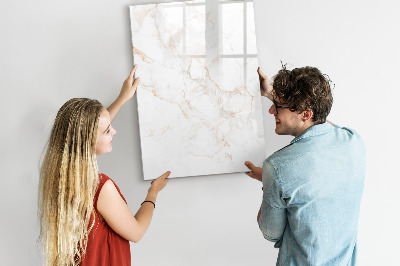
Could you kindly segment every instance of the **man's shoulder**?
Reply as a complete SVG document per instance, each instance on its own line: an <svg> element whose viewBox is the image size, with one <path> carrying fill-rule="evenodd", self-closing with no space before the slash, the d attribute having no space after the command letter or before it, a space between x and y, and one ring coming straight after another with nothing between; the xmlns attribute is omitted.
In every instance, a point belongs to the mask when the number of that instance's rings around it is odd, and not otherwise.
<svg viewBox="0 0 400 266"><path fill-rule="evenodd" d="M337 125L335 125L334 128L336 130L340 131L340 132L349 134L353 135L358 136L360 137L359 133L355 129L347 127L344 126L344 127Z"/></svg>
<svg viewBox="0 0 400 266"><path fill-rule="evenodd" d="M356 130L346 127L342 127L335 125L332 130L324 132L323 134L301 138L296 138L289 144L275 152L265 160L275 166L292 164L303 156L313 154L313 153L320 154L321 150L333 151L335 147L346 145L344 146L353 147L364 148L364 144L362 138Z"/></svg>
<svg viewBox="0 0 400 266"><path fill-rule="evenodd" d="M300 156L301 156L304 151L298 150L296 146L291 143L270 155L264 162L264 164L269 164L273 167L275 168L282 167L286 167L286 165L295 160Z"/></svg>
<svg viewBox="0 0 400 266"><path fill-rule="evenodd" d="M341 127L336 125L334 131L334 135L330 138L333 138L334 144L339 145L345 145L351 147L356 147L365 149L364 148L364 143L362 138L360 134L355 130L351 128L347 127Z"/></svg>

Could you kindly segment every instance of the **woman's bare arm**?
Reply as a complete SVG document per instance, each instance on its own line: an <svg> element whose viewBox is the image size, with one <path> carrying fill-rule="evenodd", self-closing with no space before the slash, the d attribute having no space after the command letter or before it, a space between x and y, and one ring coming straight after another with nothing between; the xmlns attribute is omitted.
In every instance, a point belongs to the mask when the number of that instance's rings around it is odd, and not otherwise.
<svg viewBox="0 0 400 266"><path fill-rule="evenodd" d="M128 206L122 198L111 180L108 180L103 186L100 192L97 207L98 211L112 229L122 237L128 240L136 243L141 239L149 226L153 215L154 209L154 205L148 202L141 205L136 215L133 215ZM168 181L167 177L171 174L167 172L151 182L152 184L148 191L147 196L145 200L155 202L159 191L163 189Z"/></svg>
<svg viewBox="0 0 400 266"><path fill-rule="evenodd" d="M135 92L140 80L139 78L134 79L134 74L137 68L137 65L135 65L132 70L130 74L124 82L119 95L117 98L107 109L110 115L111 121L113 121L113 120L119 111L122 106L131 98L132 98L135 93Z"/></svg>

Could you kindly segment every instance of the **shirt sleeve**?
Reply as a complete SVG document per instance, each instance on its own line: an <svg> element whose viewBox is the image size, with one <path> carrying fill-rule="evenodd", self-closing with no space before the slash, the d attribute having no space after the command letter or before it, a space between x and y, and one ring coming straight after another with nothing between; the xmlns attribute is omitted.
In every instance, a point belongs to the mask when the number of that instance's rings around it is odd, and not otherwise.
<svg viewBox="0 0 400 266"><path fill-rule="evenodd" d="M276 170L268 159L263 163L263 172L262 176L263 184L263 198L261 206L261 211L260 216L258 221L259 227L264 236L264 238L270 241L274 242L278 242L279 245L275 245L275 247L279 247L287 221L286 204L284 200L282 200L282 190L280 185L277 179L277 175Z"/></svg>

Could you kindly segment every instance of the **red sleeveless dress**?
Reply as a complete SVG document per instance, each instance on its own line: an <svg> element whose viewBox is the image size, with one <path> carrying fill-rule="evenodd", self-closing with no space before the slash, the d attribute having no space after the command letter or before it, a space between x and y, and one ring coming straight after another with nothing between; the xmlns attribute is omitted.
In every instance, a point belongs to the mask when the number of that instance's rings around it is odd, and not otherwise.
<svg viewBox="0 0 400 266"><path fill-rule="evenodd" d="M122 198L126 202L118 187L111 178L104 174L99 174L100 182L94 198L95 220L94 225L88 237L87 249L80 266L111 266L115 265L122 266L131 266L130 242L117 234L106 222L101 220L97 207L97 203L100 191L106 181L111 180L114 184Z"/></svg>

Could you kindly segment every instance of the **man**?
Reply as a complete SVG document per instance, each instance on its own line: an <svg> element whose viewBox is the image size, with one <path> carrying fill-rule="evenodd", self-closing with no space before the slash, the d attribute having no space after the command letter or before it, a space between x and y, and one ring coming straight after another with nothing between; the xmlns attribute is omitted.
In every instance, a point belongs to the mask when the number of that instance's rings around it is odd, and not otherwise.
<svg viewBox="0 0 400 266"><path fill-rule="evenodd" d="M268 79L259 69L261 95L269 98L273 103L268 112L275 117L276 125L275 132L279 135L291 135L295 137L290 144L271 155L264 162L262 168L256 167L250 162L245 163L250 170L246 175L263 182L263 199L257 219L260 229L267 240L274 242L279 251L277 265L355 265L358 220L360 204L365 174L365 149L362 139L354 130L338 126L326 121L333 102L329 79L316 68L311 67L297 68L290 71L284 68L274 77L272 86Z"/></svg>

